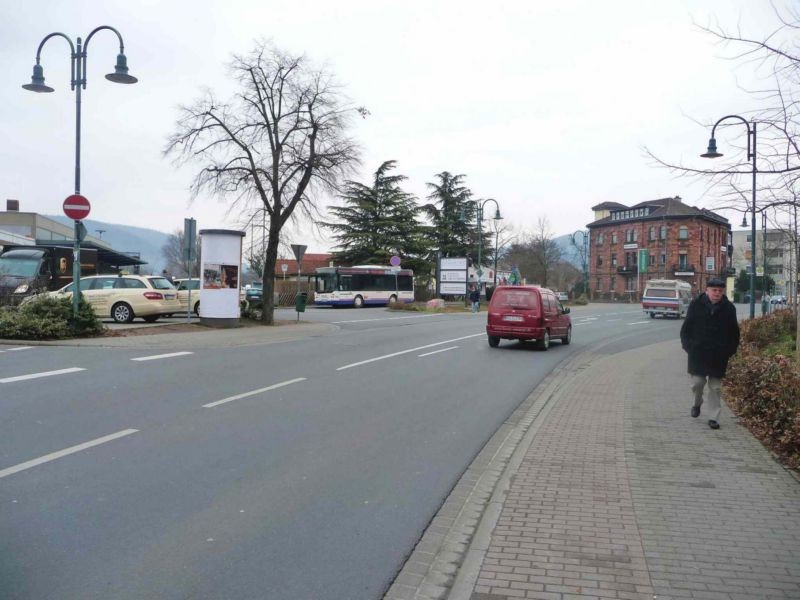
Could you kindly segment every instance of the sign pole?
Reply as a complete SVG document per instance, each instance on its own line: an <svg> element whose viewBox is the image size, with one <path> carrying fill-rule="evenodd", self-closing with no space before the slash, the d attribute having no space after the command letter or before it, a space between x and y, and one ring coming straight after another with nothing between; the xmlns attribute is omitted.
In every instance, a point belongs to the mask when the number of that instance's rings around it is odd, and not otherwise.
<svg viewBox="0 0 800 600"><path fill-rule="evenodd" d="M74 220L74 236L73 259L73 292L72 299L73 317L77 318L79 312L80 290L80 277L81 273L80 252L80 220Z"/></svg>
<svg viewBox="0 0 800 600"><path fill-rule="evenodd" d="M80 245L86 234L86 230L81 221L89 215L90 209L90 204L87 198L76 192L64 200L62 207L65 215L74 221L73 271L73 294L72 299L73 317L77 317L79 311L81 266L80 257ZM76 188L78 188L78 171L76 166Z"/></svg>

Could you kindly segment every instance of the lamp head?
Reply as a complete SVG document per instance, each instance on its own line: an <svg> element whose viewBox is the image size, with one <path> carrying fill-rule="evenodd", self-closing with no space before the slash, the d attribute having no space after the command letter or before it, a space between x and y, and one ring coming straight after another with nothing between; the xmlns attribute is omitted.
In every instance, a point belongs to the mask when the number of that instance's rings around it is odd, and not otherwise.
<svg viewBox="0 0 800 600"><path fill-rule="evenodd" d="M31 83L29 84L22 85L23 88L27 90L39 93L49 93L55 90L45 84L45 80L43 74L43 68L39 63L33 66L33 73L31 79Z"/></svg>
<svg viewBox="0 0 800 600"><path fill-rule="evenodd" d="M137 83L138 79L128 74L127 60L124 54L121 53L117 55L117 61L115 67L115 72L106 75L105 78L110 81L117 83L128 84L132 84Z"/></svg>
<svg viewBox="0 0 800 600"><path fill-rule="evenodd" d="M496 211L494 218L495 221L502 220L503 218L500 213L499 208Z"/></svg>
<svg viewBox="0 0 800 600"><path fill-rule="evenodd" d="M709 140L707 151L706 153L700 155L701 157L706 158L717 158L723 156L723 154L717 151L716 141L714 137L711 137Z"/></svg>
<svg viewBox="0 0 800 600"><path fill-rule="evenodd" d="M748 226L746 215L743 215L743 219L741 225L739 226L743 227L743 228Z"/></svg>

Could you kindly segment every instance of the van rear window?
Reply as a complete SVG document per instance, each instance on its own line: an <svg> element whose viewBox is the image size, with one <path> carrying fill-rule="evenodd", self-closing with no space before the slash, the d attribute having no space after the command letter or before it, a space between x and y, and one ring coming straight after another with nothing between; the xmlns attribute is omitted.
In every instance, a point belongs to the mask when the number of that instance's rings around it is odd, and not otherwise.
<svg viewBox="0 0 800 600"><path fill-rule="evenodd" d="M524 290L501 289L496 291L492 297L491 303L494 308L506 308L530 310L536 310L538 307L538 298L536 294L530 291Z"/></svg>
<svg viewBox="0 0 800 600"><path fill-rule="evenodd" d="M649 297L668 298L677 298L677 291L672 289L654 288L648 288L645 292L645 296Z"/></svg>

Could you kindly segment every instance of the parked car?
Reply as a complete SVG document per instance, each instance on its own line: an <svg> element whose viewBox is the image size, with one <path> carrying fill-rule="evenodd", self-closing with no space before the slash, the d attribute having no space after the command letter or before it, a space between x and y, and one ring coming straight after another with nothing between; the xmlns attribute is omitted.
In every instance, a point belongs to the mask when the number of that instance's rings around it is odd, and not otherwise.
<svg viewBox="0 0 800 600"><path fill-rule="evenodd" d="M253 282L250 287L245 290L245 299L249 305L259 305L262 303L263 295L263 282Z"/></svg>
<svg viewBox="0 0 800 600"><path fill-rule="evenodd" d="M189 312L189 290L191 290L191 300L192 306L191 311L199 316L200 294L200 279L180 278L182 279L174 279L173 282L177 289L177 297L183 312Z"/></svg>
<svg viewBox="0 0 800 600"><path fill-rule="evenodd" d="M155 322L162 316L166 316L181 311L181 305L177 297L177 291L170 281L162 276L114 275L98 275L81 278L80 283L81 292L86 300L91 304L98 317L110 317L120 324L130 322L135 318L140 317L147 322ZM49 294L55 297L72 297L73 283Z"/></svg>
<svg viewBox="0 0 800 600"><path fill-rule="evenodd" d="M569 308L565 308L552 291L534 286L497 286L489 304L486 328L489 346L494 348L498 346L501 339L510 339L526 341L535 341L539 350L547 350L552 339L560 339L565 346L571 342L572 326Z"/></svg>

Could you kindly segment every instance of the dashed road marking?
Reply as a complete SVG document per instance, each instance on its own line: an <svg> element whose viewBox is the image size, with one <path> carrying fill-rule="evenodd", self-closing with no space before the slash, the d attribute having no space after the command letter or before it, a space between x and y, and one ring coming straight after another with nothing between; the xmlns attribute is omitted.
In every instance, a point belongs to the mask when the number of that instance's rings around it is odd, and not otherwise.
<svg viewBox="0 0 800 600"><path fill-rule="evenodd" d="M412 319L425 318L439 315L428 314L430 315L418 315L398 317L377 318L367 319L360 319L337 321L331 322L331 324L361 323L365 322L386 321L393 320Z"/></svg>
<svg viewBox="0 0 800 600"><path fill-rule="evenodd" d="M57 370L42 372L25 375L9 377L0 379L0 383L10 383L20 381L40 378L84 371L87 369L81 368L68 368Z"/></svg>
<svg viewBox="0 0 800 600"><path fill-rule="evenodd" d="M423 357L443 352L458 348L460 346L453 346L446 348L437 350L430 352L419 354L418 357Z"/></svg>
<svg viewBox="0 0 800 600"><path fill-rule="evenodd" d="M354 363L349 364L338 368L335 370L339 371L366 364L421 350L453 342L476 337L485 335L484 332L434 343L414 348L368 359Z"/></svg>
<svg viewBox="0 0 800 600"><path fill-rule="evenodd" d="M185 351L181 351L183 352L178 352L156 355L133 358L129 360L136 361L146 361L162 359L193 354L193 352Z"/></svg>
<svg viewBox="0 0 800 600"><path fill-rule="evenodd" d="M4 350L0 350L0 353L8 352L12 352L26 350L32 349L34 347L14 347L16 348L11 348Z"/></svg>
<svg viewBox="0 0 800 600"><path fill-rule="evenodd" d="M2 478L31 468L75 453L92 447L100 445L137 432L139 431L135 429L128 429L80 444L52 453L37 458L2 470L0 470L0 478Z"/></svg>
<svg viewBox="0 0 800 600"><path fill-rule="evenodd" d="M203 405L203 407L209 408L240 399L259 394L296 383L307 379L302 377L286 381L266 387L233 396Z"/></svg>

